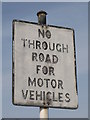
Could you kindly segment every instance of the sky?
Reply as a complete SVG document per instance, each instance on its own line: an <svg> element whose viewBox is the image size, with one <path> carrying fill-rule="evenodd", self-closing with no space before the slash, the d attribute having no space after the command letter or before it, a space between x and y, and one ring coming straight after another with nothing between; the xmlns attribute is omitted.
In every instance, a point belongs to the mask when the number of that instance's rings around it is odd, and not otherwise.
<svg viewBox="0 0 90 120"><path fill-rule="evenodd" d="M60 109L50 108L49 111L49 117L52 118L84 118L88 117L88 3L82 3L84 2L78 3L65 3L61 2L57 3L50 2L42 3L33 3L29 2L29 3L24 2L18 3L10 3L8 2L4 3L3 1L2 6L2 117L5 118L38 118L39 116L39 107L28 107L16 106L12 104L12 23L13 19L23 20L33 22L37 22L37 15L36 15L39 10L44 10L48 13L47 18L47 24L51 25L68 27L70 28L74 28L75 32L76 53L77 71L77 80L78 92L78 96L79 106L77 110Z"/></svg>
<svg viewBox="0 0 90 120"><path fill-rule="evenodd" d="M0 59L1 57L0 62L0 117L1 119L2 109L2 81L1 83L2 79L2 56L1 58L2 54L2 16L1 18L2 12L2 6L0 1Z"/></svg>
<svg viewBox="0 0 90 120"><path fill-rule="evenodd" d="M60 0L55 0L57 1L51 0L43 0L43 2L84 2L89 2L89 0L62 0L64 1ZM27 1L23 0L0 0L2 2L37 2L37 0L25 0ZM38 0L38 2L42 2L41 0Z"/></svg>

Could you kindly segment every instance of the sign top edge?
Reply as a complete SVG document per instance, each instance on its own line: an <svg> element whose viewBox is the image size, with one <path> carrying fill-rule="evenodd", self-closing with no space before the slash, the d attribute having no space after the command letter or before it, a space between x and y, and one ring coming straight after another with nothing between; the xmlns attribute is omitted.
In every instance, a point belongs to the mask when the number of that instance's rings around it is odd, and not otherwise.
<svg viewBox="0 0 90 120"><path fill-rule="evenodd" d="M11 22L14 24L15 22L19 22L24 23L32 24L40 26L40 24L36 23L37 22L32 22L23 20L19 20L15 19ZM56 28L60 28L70 30L74 32L74 29L72 28L60 26L52 25L45 24L47 25L41 25L42 26L47 26Z"/></svg>

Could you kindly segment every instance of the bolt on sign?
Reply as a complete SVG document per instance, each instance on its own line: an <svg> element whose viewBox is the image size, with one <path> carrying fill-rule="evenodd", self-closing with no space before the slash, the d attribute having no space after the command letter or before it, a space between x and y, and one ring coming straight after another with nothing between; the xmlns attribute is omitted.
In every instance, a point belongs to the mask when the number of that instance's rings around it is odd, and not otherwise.
<svg viewBox="0 0 90 120"><path fill-rule="evenodd" d="M66 28L62 27L47 25L40 25L36 23L27 22L27 21L14 20L13 23L13 58L13 64L12 62L13 70L12 69L13 76L13 87L12 85L13 91L13 105L36 106L61 108L76 109L78 106L77 93L76 72L76 64L75 51L74 30L70 28Z"/></svg>

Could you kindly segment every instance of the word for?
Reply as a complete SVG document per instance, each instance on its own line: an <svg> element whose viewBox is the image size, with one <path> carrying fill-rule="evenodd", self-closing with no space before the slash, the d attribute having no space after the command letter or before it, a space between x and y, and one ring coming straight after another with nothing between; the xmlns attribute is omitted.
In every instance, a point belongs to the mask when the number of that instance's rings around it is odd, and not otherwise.
<svg viewBox="0 0 90 120"><path fill-rule="evenodd" d="M36 72L37 74L40 73L39 71L41 71L41 73L43 73L45 75L55 75L54 68L55 67L50 66L46 66L36 65Z"/></svg>
<svg viewBox="0 0 90 120"><path fill-rule="evenodd" d="M61 102L70 102L70 94L68 93L63 94L65 93L59 93L61 92L57 93L49 91L45 92L47 91L42 91L28 90L22 90L22 95L23 99L36 100L40 100L44 102L45 103L46 101L48 105L52 104L52 102L58 102L56 101Z"/></svg>
<svg viewBox="0 0 90 120"><path fill-rule="evenodd" d="M47 88L52 87L53 89L57 88L60 89L64 89L63 86L63 81L62 80L58 80L46 78L42 79L43 78L36 78L30 79L32 78L28 77L27 85L30 86L38 87L36 86L40 87L44 87Z"/></svg>

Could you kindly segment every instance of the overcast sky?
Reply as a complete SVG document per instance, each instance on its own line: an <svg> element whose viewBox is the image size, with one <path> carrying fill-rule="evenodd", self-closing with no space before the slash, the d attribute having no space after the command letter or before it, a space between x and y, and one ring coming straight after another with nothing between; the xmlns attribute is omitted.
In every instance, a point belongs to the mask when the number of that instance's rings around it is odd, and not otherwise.
<svg viewBox="0 0 90 120"><path fill-rule="evenodd" d="M1 1L0 4L0 119L1 117L2 111L1 113L2 109L2 100L1 102L2 98L2 81L1 83L2 79L2 10Z"/></svg>
<svg viewBox="0 0 90 120"><path fill-rule="evenodd" d="M43 2L89 2L89 0L43 0ZM42 2L42 0L37 0L39 1L35 0L2 0L0 1L7 2Z"/></svg>
<svg viewBox="0 0 90 120"><path fill-rule="evenodd" d="M40 3L11 3L7 2L9 3L3 3L2 6L2 33L3 31L2 38L2 62L3 67L2 72L3 72L3 76L2 83L3 81L2 98L2 116L6 118L9 117L13 117L30 118L35 117L35 118L39 117L39 107L26 107L14 106L12 103L12 23L13 19L19 19L27 21L37 22L37 17L36 15L39 10L44 10L48 13L47 18L47 24L52 24L52 25L68 27L74 28L75 32L76 51L77 63L77 75L78 93L79 107L77 110L55 109L49 109L49 117L66 118L74 117L75 118L83 117L84 118L88 117L88 3Z"/></svg>

